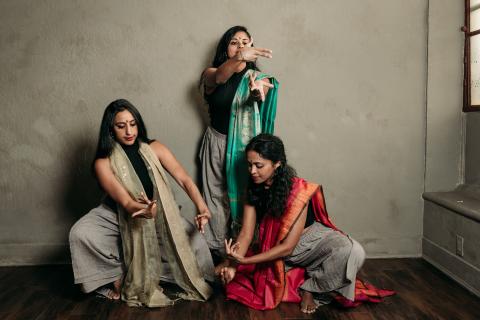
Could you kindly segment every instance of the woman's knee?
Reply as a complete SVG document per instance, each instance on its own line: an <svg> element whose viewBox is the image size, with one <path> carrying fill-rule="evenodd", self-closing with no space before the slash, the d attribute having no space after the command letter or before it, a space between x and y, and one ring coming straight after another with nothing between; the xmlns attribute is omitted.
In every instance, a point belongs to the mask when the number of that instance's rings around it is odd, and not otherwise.
<svg viewBox="0 0 480 320"><path fill-rule="evenodd" d="M79 220L74 224L70 230L69 235L69 242L72 243L83 243L87 241L88 241L89 228L84 224L82 220Z"/></svg>
<svg viewBox="0 0 480 320"><path fill-rule="evenodd" d="M364 262L366 257L366 254L364 249L362 245L355 240L352 239L352 248L351 253L357 262L358 268L360 269Z"/></svg>

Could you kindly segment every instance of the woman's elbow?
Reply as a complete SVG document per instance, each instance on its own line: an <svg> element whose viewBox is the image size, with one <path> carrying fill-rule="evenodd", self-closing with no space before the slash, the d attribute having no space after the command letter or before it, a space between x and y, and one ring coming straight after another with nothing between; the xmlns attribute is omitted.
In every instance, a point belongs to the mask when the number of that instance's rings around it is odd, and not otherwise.
<svg viewBox="0 0 480 320"><path fill-rule="evenodd" d="M282 250L282 257L286 257L290 256L293 252L295 248L295 245L291 246L293 245L289 245L285 246L284 250Z"/></svg>
<svg viewBox="0 0 480 320"><path fill-rule="evenodd" d="M195 187L197 187L196 186L192 179L187 175L184 176L177 180L178 185L186 192L188 193L188 191Z"/></svg>
<svg viewBox="0 0 480 320"><path fill-rule="evenodd" d="M226 83L228 79L221 74L222 73L217 73L215 76L215 84L217 85L221 85Z"/></svg>

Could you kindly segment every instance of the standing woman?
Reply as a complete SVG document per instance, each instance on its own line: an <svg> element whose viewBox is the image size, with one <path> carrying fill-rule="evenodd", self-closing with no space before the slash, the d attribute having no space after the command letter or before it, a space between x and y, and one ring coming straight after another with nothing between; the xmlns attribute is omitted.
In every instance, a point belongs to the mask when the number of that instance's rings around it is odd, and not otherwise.
<svg viewBox="0 0 480 320"><path fill-rule="evenodd" d="M210 124L205 133L199 155L202 165L202 186L204 198L212 214L209 223L205 227L205 235L209 247L215 255L222 255L224 251L224 240L227 236L231 227L238 231L241 220L240 216L243 208L244 193L247 181L245 178L246 166L244 154L244 147L251 138L262 132L273 133L276 110L278 84L274 78L258 72L256 61L259 57L272 58L272 50L253 47L253 39L245 27L241 26L234 26L225 32L218 44L212 66L203 71L201 79L204 89L204 96L209 106Z"/></svg>
<svg viewBox="0 0 480 320"><path fill-rule="evenodd" d="M321 186L296 177L294 169L287 164L283 143L278 137L268 134L261 134L251 140L245 149L250 173L247 201L244 208L242 229L235 243L225 240L226 251L231 263L220 270L221 279L226 285L227 298L236 300L250 307L262 310L275 308L281 301L300 302L302 312L311 313L321 304L329 301L332 293L337 294L337 300L347 306L356 306L361 298L365 301L379 302L364 295L365 291L378 297L393 293L370 287L367 291L356 290L356 274L364 262L365 252L359 243L337 229L330 220L327 213ZM253 238L256 222L260 222L258 245L256 252L247 253Z"/></svg>
<svg viewBox="0 0 480 320"><path fill-rule="evenodd" d="M164 168L184 190L194 203L199 213L196 218L197 227L202 232L210 214L195 184L167 147L156 140L149 140L141 115L128 100L120 99L114 101L107 106L102 119L97 150L93 166L98 180L106 195L102 204L85 215L72 227L69 238L75 282L87 293L94 291L110 299L117 300L121 297L130 306L160 307L173 304L159 285L160 280L175 282L185 291L180 297L189 300L207 300L212 290L203 278L213 279L213 263L204 239L195 231L193 226L182 219L172 193Z"/></svg>

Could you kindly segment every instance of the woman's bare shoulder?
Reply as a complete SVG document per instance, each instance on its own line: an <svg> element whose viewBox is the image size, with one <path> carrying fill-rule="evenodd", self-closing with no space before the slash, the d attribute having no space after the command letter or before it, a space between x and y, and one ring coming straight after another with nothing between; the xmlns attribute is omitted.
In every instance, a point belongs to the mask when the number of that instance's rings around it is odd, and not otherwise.
<svg viewBox="0 0 480 320"><path fill-rule="evenodd" d="M154 152L157 156L157 157L161 158L166 154L167 154L171 153L169 149L166 145L162 143L157 140L153 140L155 141L150 142L149 146Z"/></svg>

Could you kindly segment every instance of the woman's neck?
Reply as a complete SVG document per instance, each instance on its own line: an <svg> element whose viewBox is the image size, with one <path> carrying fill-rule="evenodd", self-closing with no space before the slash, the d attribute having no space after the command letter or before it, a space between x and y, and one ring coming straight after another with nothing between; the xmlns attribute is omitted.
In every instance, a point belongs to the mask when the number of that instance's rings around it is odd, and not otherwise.
<svg viewBox="0 0 480 320"><path fill-rule="evenodd" d="M137 138L134 143L130 145L120 144L123 150L127 151L138 150L139 148L139 141Z"/></svg>

